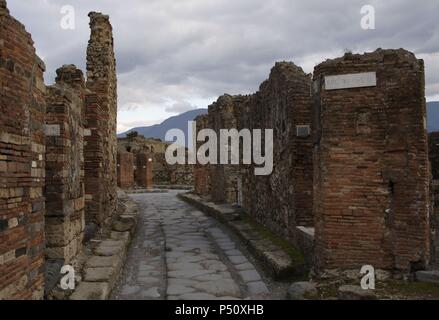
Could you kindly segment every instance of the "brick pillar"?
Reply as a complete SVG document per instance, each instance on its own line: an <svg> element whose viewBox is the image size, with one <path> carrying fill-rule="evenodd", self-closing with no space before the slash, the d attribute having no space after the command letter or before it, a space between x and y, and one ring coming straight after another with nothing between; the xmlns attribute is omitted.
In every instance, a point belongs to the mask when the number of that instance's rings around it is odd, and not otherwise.
<svg viewBox="0 0 439 320"><path fill-rule="evenodd" d="M43 189L45 177L45 138L43 129L45 113L45 86L43 80L44 64L36 55L31 36L20 22L11 17L6 7L6 1L0 0L0 155L0 299L42 299L44 291L44 202Z"/></svg>
<svg viewBox="0 0 439 320"><path fill-rule="evenodd" d="M47 88L46 98L47 102L46 121L46 185L45 189L46 203L46 257L50 260L59 260L68 265L81 251L85 224L84 217L84 171L82 114L84 109L85 87L83 73L73 65L67 65L57 70L56 84Z"/></svg>
<svg viewBox="0 0 439 320"><path fill-rule="evenodd" d="M152 190L153 186L153 162L151 154L143 153L138 153L136 156L136 181L137 185L148 190Z"/></svg>
<svg viewBox="0 0 439 320"><path fill-rule="evenodd" d="M403 272L425 267L429 260L429 186L430 176L428 158L424 72L424 64L411 53L404 50L380 50L363 55L346 54L343 58L326 61L315 68L313 89L315 102L314 112L316 123L314 170L314 206L316 221L316 262L318 270L338 268L359 270L361 266L368 264L378 269L399 270Z"/></svg>
<svg viewBox="0 0 439 320"><path fill-rule="evenodd" d="M86 86L89 91L86 106L87 119L86 134L86 151L85 155L86 169L86 183L87 207L92 210L87 212L87 220L102 225L116 211L117 197L117 171L116 167L117 161L117 140L116 136L117 118L117 90L116 63L114 55L114 44L109 16L98 13L93 12L89 13L91 33L87 51L87 81ZM88 176L87 170L95 167L97 171Z"/></svg>
<svg viewBox="0 0 439 320"><path fill-rule="evenodd" d="M209 165L202 165L197 162L195 166L194 173L194 182L195 192L200 195L206 196L209 195L210 191ZM197 135L202 130L208 128L208 122L209 120L208 115L199 116L195 119L197 127L196 129ZM197 150L204 143L197 141L197 142Z"/></svg>
<svg viewBox="0 0 439 320"><path fill-rule="evenodd" d="M210 170L211 181L215 181L210 190L212 201L219 203L223 202L232 204L237 203L237 181L239 174L239 166L229 164L223 165L218 163L219 164L210 166ZM239 109L239 101L242 97L238 96L234 97L229 95L222 95L216 102L209 106L209 121L208 126L217 133L218 141L218 158L219 160L220 148L220 143L219 139L220 135L220 130L225 129L238 129L238 118L237 114Z"/></svg>
<svg viewBox="0 0 439 320"><path fill-rule="evenodd" d="M132 153L126 152L119 152L117 155L117 161L118 159L117 167L118 187L127 189L134 187L134 158Z"/></svg>

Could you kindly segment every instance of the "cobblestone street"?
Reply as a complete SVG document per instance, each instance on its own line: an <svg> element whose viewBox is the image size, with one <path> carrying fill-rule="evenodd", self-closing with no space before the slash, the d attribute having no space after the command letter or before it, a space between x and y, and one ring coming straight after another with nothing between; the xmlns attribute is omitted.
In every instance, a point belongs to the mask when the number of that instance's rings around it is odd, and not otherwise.
<svg viewBox="0 0 439 320"><path fill-rule="evenodd" d="M132 195L133 200L138 203L140 211L139 226L129 252L126 264L118 284L113 293L112 299L179 299L183 300L244 299L259 299L272 298L267 285L253 264L239 248L239 244L213 219L177 198L177 190L167 193L153 193Z"/></svg>

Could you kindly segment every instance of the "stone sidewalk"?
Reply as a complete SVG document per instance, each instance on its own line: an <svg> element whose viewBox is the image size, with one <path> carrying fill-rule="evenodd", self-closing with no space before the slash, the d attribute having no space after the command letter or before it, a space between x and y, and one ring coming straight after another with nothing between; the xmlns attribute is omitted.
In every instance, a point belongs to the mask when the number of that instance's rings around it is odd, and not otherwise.
<svg viewBox="0 0 439 320"><path fill-rule="evenodd" d="M156 193L131 195L132 199L138 203L140 212L138 229L128 254L124 270L112 295L112 299L129 299L133 300L146 299L199 300L232 299L268 299L272 297L269 287L253 264L240 249L239 244L213 219L177 198L178 191L171 191L167 193Z"/></svg>

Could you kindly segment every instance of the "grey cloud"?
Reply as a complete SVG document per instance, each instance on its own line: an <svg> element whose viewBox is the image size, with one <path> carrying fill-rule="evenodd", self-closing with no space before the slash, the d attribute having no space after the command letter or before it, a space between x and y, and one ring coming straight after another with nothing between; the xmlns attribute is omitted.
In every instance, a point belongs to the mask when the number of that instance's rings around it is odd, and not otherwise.
<svg viewBox="0 0 439 320"><path fill-rule="evenodd" d="M342 54L345 49L360 52L373 50L378 47L389 48L405 47L426 59L428 96L439 95L439 25L437 21L438 0L426 0L419 2L408 0L367 1L361 0L304 1L294 0L187 0L183 1L167 0L126 0L122 3L118 0L93 1L85 0L71 1L77 12L76 31L64 31L59 27L60 9L66 0L8 0L12 14L24 23L32 34L39 52L45 58L48 68L46 80L53 79L55 69L64 63L76 63L80 68L85 68L85 53L88 37L88 11L96 10L110 14L114 30L119 77L120 110L140 108L174 114L192 107L195 100L212 100L224 93L249 93L255 91L268 74L275 61L282 60L291 60L304 66L305 71L311 72L314 64L323 59ZM360 8L367 3L376 6L376 30L363 31L360 27Z"/></svg>

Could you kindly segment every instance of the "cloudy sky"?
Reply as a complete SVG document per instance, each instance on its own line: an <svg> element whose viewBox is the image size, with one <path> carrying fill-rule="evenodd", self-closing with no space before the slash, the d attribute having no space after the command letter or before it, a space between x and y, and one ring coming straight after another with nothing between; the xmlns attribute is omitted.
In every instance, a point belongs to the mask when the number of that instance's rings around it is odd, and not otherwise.
<svg viewBox="0 0 439 320"><path fill-rule="evenodd" d="M73 63L85 70L85 55L89 32L87 12L98 11L109 14L113 25L118 67L119 104L118 127L119 133L135 126L157 124L170 116L195 108L205 108L221 94L253 93L267 76L275 61L284 60L292 61L303 67L306 72L312 72L314 65L326 59L341 56L347 49L356 52L372 51L378 48L406 48L425 60L427 77L427 100L439 100L439 25L438 20L439 0L299 0L76 0L8 0L8 6L12 14L22 22L32 34L38 52L47 64L46 83L52 84L55 74L55 69L64 64ZM372 5L375 9L375 30L363 30L361 26L361 8L365 5ZM63 30L60 23L63 17L61 10L66 4L75 7L75 30Z"/></svg>

